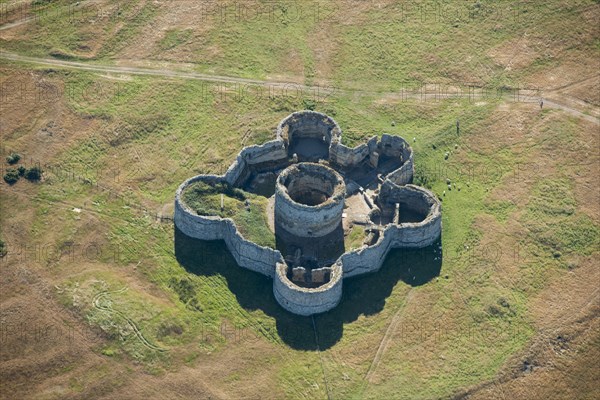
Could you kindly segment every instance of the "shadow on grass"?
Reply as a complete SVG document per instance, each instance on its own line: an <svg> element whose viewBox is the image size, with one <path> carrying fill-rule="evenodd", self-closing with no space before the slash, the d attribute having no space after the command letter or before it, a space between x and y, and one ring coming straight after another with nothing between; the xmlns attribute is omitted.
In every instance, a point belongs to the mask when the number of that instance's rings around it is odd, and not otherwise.
<svg viewBox="0 0 600 400"><path fill-rule="evenodd" d="M225 278L229 288L243 308L250 310L259 309L276 320L277 332L282 341L294 349L303 350L328 349L342 338L344 324L354 321L361 315L372 315L381 311L394 287L400 280L412 286L421 286L440 274L442 262L442 254L439 240L431 246L415 250L395 249L389 253L383 266L378 272L344 280L342 301L334 310L314 316L318 334L318 346L316 341L311 317L303 317L287 312L277 303L273 294L273 284L270 278L238 266L223 241L204 241L188 237L175 227L175 254L178 261L188 272L206 276L219 274Z"/></svg>

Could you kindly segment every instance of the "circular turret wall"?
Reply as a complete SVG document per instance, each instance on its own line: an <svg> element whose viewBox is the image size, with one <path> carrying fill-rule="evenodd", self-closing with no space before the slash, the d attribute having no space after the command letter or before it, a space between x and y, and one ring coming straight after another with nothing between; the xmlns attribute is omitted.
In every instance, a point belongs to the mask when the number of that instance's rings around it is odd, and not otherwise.
<svg viewBox="0 0 600 400"><path fill-rule="evenodd" d="M306 110L304 111L296 112L283 119L279 124L277 128L277 138L284 141L288 149L288 156L296 154L299 160L305 162L316 162L329 159L329 151L330 145L333 140L339 140L341 134L341 130L338 124L330 117L326 115L315 111Z"/></svg>
<svg viewBox="0 0 600 400"><path fill-rule="evenodd" d="M280 262L275 269L273 291L276 299L281 306L287 310L293 313L305 316L326 312L336 307L341 300L342 294L343 271L341 266L336 264L331 267L331 278L329 282L317 288L304 288L295 284L287 278L286 274L288 267Z"/></svg>
<svg viewBox="0 0 600 400"><path fill-rule="evenodd" d="M304 137L302 138L312 137L320 139L325 137L327 143L330 144L333 138L341 139L341 129L337 123L330 117L324 114L315 111L307 110L292 113L281 121L277 127L276 134L278 139L287 139L290 141L296 137Z"/></svg>
<svg viewBox="0 0 600 400"><path fill-rule="evenodd" d="M300 163L289 167L281 173L276 183L275 206L275 224L290 234L301 237L322 237L332 232L341 224L344 205L345 185L342 177L334 170L324 165L312 163Z"/></svg>

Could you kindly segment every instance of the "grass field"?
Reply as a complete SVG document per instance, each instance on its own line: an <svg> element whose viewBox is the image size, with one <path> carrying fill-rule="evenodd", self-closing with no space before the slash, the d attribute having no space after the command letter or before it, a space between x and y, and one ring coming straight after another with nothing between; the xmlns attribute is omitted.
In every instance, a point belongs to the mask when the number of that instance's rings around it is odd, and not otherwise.
<svg viewBox="0 0 600 400"><path fill-rule="evenodd" d="M598 98L599 4L593 1L526 3L514 11L511 2L450 3L440 11L388 1L319 2L320 7L299 8L290 3L253 2L251 7L276 7L258 14L249 6L236 18L235 3L228 1L224 20L220 10L204 11L195 2L139 2L100 1L97 7L74 11L72 1L36 2L15 12L13 1L1 1L2 24L37 15L32 21L0 31L0 51L43 59L49 58L122 68L113 73L0 59L0 127L3 174L10 167L41 165L44 172L41 182L0 183L1 239L7 252L0 260L0 398L295 398L366 399L598 398L598 256L600 251ZM238 267L222 242L203 242L185 237L166 216L172 213L175 189L187 178L202 173L223 174L243 146L272 140L277 123L289 113L309 107L332 116L343 129L344 143L355 146L384 133L403 136L414 148L417 183L429 188L443 201L442 241L427 249L391 252L379 273L345 280L343 302L333 310L310 319L289 314L275 302L270 279ZM533 96L438 97L404 96L400 88L426 84L540 88ZM225 212L252 238L269 245L273 239L259 210L265 201L251 197L251 213L235 198L227 198ZM135 67L264 80L268 96L252 96L231 82L192 79L174 74L140 75L124 69ZM332 94L271 90L274 81L335 88ZM359 246L364 233L355 227L346 245ZM13 151L23 156L15 166L3 161ZM213 208L220 212L220 194L209 193ZM548 100L543 109L537 104L540 96Z"/></svg>

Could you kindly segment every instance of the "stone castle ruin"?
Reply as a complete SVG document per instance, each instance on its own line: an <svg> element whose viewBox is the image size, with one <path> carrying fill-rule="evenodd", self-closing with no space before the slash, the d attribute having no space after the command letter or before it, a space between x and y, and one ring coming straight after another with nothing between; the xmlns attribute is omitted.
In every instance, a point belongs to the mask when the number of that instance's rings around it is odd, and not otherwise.
<svg viewBox="0 0 600 400"><path fill-rule="evenodd" d="M278 124L275 140L259 145L245 147L224 175L199 175L184 182L176 191L174 221L178 229L188 236L203 240L223 240L239 265L272 278L275 297L281 306L295 314L310 315L327 311L335 307L341 299L343 278L377 271L382 265L389 251L394 248L421 248L432 244L441 236L441 206L439 200L428 190L411 184L413 177L413 153L409 144L401 137L383 134L381 138L373 137L360 146L349 148L341 143L342 130L332 118L314 111L301 111L289 115ZM214 185L220 183L269 198L267 211L270 228L275 236L276 248L259 246L242 235L233 220L215 215L199 215L184 202L182 193L196 181ZM351 241L357 228L361 242Z"/></svg>

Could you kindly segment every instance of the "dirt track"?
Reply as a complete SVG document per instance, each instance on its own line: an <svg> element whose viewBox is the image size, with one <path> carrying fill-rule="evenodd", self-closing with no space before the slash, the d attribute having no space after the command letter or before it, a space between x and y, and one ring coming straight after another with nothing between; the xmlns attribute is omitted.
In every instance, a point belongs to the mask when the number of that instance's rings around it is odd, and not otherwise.
<svg viewBox="0 0 600 400"><path fill-rule="evenodd" d="M103 65L94 63L59 60L51 58L39 58L20 55L12 53L0 52L0 59L66 68L97 72L155 76L201 80L209 82L256 85L293 90L305 90L311 93L320 93L324 95L330 95L336 92L352 92L358 94L376 94L386 97L398 95L398 92L374 92L351 89L337 88L330 86L311 86L288 82L261 80L179 71L175 70ZM566 87L556 89L541 93L524 90L519 101L538 104L539 96L543 97L545 107L563 110L573 116L584 119L593 123L600 124L600 108L561 93ZM409 93L402 93L402 98L438 99L456 97L456 94L435 92L425 87L420 89L414 89ZM473 93L468 95L474 99L484 97L484 93ZM512 95L506 94L502 97L511 102ZM580 82L572 84L577 86Z"/></svg>

